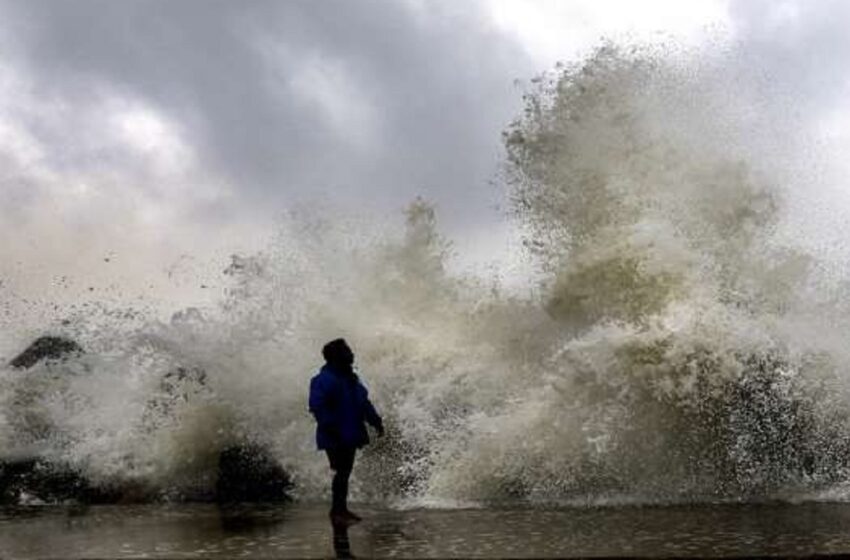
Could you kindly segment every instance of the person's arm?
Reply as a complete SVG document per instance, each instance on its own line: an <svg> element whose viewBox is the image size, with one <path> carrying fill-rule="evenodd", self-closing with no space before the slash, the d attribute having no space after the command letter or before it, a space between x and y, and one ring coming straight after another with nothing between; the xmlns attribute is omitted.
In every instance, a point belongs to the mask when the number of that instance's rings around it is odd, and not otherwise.
<svg viewBox="0 0 850 560"><path fill-rule="evenodd" d="M309 410L314 416L320 428L327 429L333 427L334 417L328 387L317 377L311 380L309 400Z"/></svg>
<svg viewBox="0 0 850 560"><path fill-rule="evenodd" d="M364 406L365 418L368 423L375 428L379 436L382 436L384 432L383 421L368 397L368 391L363 385L364 397Z"/></svg>

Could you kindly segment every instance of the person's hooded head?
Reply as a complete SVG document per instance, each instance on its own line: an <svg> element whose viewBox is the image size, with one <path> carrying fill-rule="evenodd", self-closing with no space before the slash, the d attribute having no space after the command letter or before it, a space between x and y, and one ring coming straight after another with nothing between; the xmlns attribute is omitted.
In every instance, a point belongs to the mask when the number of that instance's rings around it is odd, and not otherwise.
<svg viewBox="0 0 850 560"><path fill-rule="evenodd" d="M351 372L354 361L354 353L343 338L339 338L326 343L322 350L322 354L327 364L336 370L346 372Z"/></svg>

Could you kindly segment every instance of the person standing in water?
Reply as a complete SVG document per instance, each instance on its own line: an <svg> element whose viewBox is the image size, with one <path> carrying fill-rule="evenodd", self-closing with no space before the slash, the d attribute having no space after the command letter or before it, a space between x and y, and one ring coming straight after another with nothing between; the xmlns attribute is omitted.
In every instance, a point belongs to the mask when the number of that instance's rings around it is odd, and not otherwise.
<svg viewBox="0 0 850 560"><path fill-rule="evenodd" d="M330 515L333 522L349 524L361 521L360 517L349 511L347 504L349 478L352 470L357 450L370 442L364 421L375 427L379 438L384 435L383 421L368 398L368 392L353 369L354 353L343 338L328 342L321 350L326 363L310 382L309 409L317 421L316 440L318 449L326 452L334 474L332 482L332 507Z"/></svg>

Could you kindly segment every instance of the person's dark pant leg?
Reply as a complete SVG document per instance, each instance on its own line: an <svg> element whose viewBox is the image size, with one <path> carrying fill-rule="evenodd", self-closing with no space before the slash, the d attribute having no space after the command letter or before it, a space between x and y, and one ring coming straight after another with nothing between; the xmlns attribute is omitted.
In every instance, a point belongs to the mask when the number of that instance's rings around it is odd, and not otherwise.
<svg viewBox="0 0 850 560"><path fill-rule="evenodd" d="M355 458L356 448L335 448L326 450L329 460L331 469L335 472L332 483L332 513L341 513L347 511L347 501L349 481Z"/></svg>

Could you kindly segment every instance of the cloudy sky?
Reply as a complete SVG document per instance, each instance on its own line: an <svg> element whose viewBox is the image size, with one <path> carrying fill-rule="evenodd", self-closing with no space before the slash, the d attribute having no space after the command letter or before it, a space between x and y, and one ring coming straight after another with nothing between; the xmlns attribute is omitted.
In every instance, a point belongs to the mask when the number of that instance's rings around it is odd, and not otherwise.
<svg viewBox="0 0 850 560"><path fill-rule="evenodd" d="M839 0L485 0L250 0L0 0L0 236L0 295L7 303L28 290L63 290L154 285L182 265L189 276L206 267L219 271L228 253L263 247L279 214L310 201L325 201L363 214L393 216L418 194L436 203L444 229L468 260L502 257L508 249L496 180L501 156L500 133L520 109L523 89L530 79L559 60L574 60L605 38L675 42L698 45L721 41L740 49L743 62L775 74L827 136L846 140L850 2Z"/></svg>

